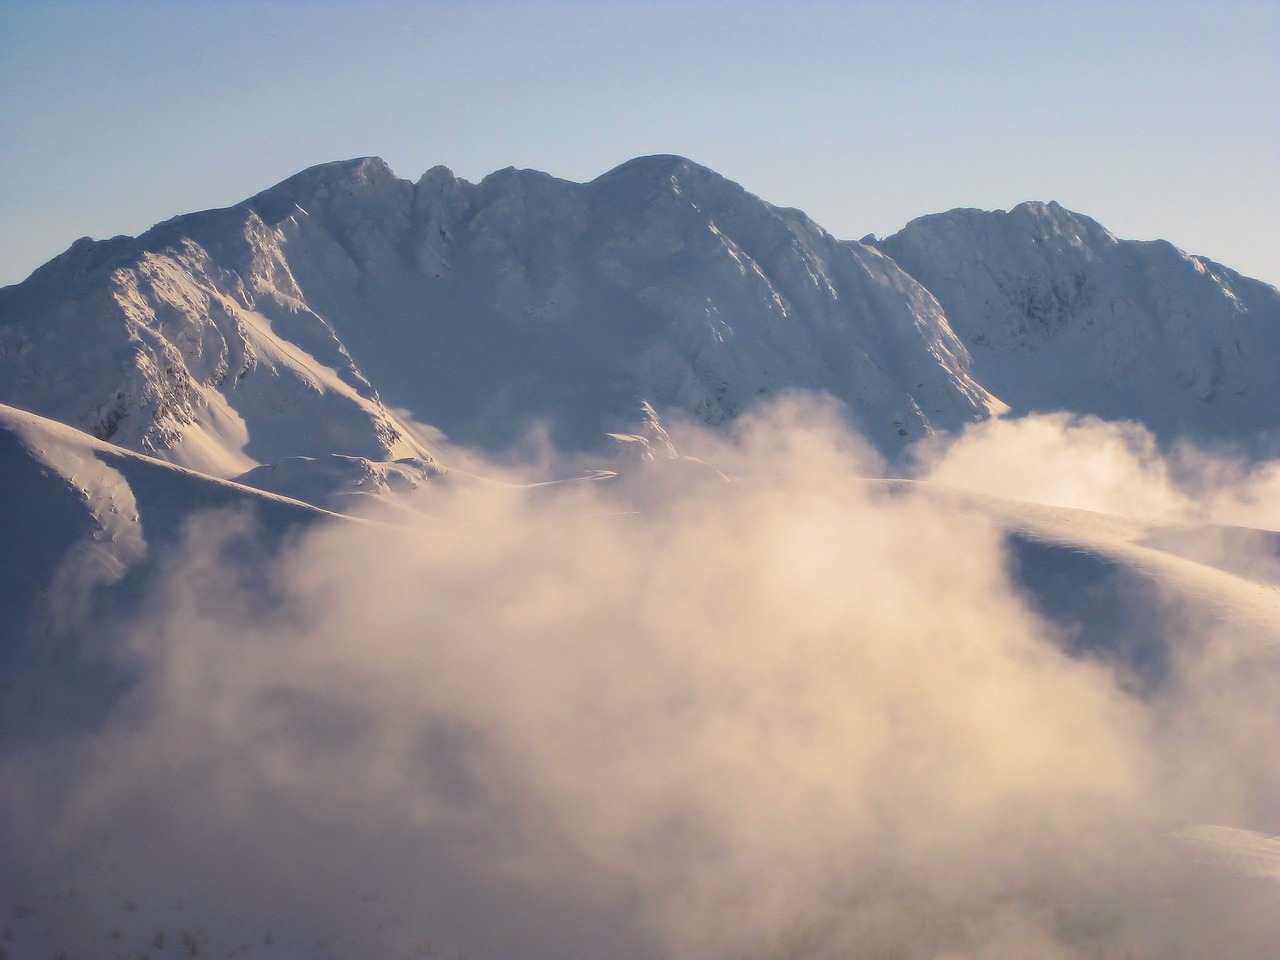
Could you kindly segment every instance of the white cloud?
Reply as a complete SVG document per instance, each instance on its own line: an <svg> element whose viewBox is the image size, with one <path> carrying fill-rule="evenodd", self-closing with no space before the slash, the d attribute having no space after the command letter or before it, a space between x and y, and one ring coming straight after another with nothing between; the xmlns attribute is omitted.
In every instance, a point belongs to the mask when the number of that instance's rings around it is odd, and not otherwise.
<svg viewBox="0 0 1280 960"><path fill-rule="evenodd" d="M1161 522L1211 522L1280 530L1280 461L1257 462L1214 453L1184 443L1168 454L1160 449L1153 435L1141 423L1108 421L1065 413L1049 413L1018 418L994 419L973 425L958 436L942 435L920 444L913 451L916 476L929 481L994 496L1121 515Z"/></svg>
<svg viewBox="0 0 1280 960"><path fill-rule="evenodd" d="M1163 607L1176 674L1147 700L1126 694L1107 665L1064 654L1058 628L1040 618L1010 580L1002 532L979 513L853 479L877 466L824 406L793 400L744 424L731 447L683 427L676 442L739 479L643 472L615 482L534 488L462 483L433 496L434 524L411 532L355 523L319 527L270 558L244 548L254 530L221 514L199 520L127 633L143 678L101 730L31 760L12 756L0 772L0 807L15 850L10 880L96 890L92 896L41 895L48 914L78 910L87 941L122 921L118 902L131 897L152 927L233 928L270 955L365 955L407 953L427 939L477 958L1002 957L1243 955L1277 931L1263 888L1204 873L1166 840L1172 830L1200 821L1254 825L1280 781L1265 745L1279 732L1266 658L1251 637L1209 638ZM1153 453L1126 428L1043 421L957 441L930 474L978 483L968 444L997 442L1008 476L1024 453L1052 460L1073 443L1098 452L1080 471L1101 490L1098 506L1153 502L1134 492L1145 484L1178 510L1179 495ZM1085 490L1056 469L1029 478L1043 489ZM1084 443L1078 431L1103 431L1108 445Z"/></svg>

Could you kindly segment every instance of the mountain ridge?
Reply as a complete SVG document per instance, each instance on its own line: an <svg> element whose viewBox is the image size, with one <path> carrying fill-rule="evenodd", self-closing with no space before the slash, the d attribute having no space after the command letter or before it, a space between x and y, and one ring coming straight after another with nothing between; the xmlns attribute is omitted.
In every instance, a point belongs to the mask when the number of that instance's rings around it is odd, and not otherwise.
<svg viewBox="0 0 1280 960"><path fill-rule="evenodd" d="M70 305L43 279L0 291L0 322L18 343L0 380L4 400L110 437L137 410L144 421L120 436L125 445L216 466L180 449L198 419L265 418L241 402L236 387L267 343L276 357L302 348L302 372L276 362L269 370L309 385L323 380L314 368L325 367L359 396L338 405L372 421L372 432L351 422L340 454L422 456L426 451L393 448L406 434L379 405L380 395L464 442L508 442L537 418L568 422L558 440L583 448L626 426L643 400L683 409L713 424L730 421L756 397L788 388L827 390L868 411L866 428L882 442L947 427L984 415L995 402L965 374L965 354L926 293L875 253L841 246L804 215L775 209L714 172L680 158L658 156L626 163L585 185L533 171L502 170L473 185L437 166L412 185L375 158L342 161L309 169L235 206L172 218L135 239L77 247L57 269L73 273ZM97 398L75 398L72 390L21 389L40 375L11 362L23 349L21 326L44 325L60 329L123 313L126 341L155 340L138 364L173 373L174 384L147 370L128 380L141 400L101 382ZM233 438L239 465L316 452L284 444L251 446ZM858 295L862 319L880 328L875 337L859 331L840 310L838 286ZM212 339L213 369L202 369L203 352L174 346L200 330ZM913 385L906 391L884 367L905 362ZM115 379L114 367L84 357L99 382ZM483 380L468 391L459 369ZM426 375L405 376L406 358ZM300 403L296 390L276 407ZM888 297L875 291L882 282L896 289ZM902 357L874 356L885 345Z"/></svg>
<svg viewBox="0 0 1280 960"><path fill-rule="evenodd" d="M1280 293L1166 244L1119 240L1097 222L1051 201L1021 203L1005 214L962 208L917 219L883 241L837 240L803 212L772 206L709 168L671 154L628 160L584 184L512 166L470 184L438 164L410 182L374 156L314 165L232 206L171 217L135 238L81 239L22 283L0 290L0 400L140 450L228 478L287 458L337 456L433 461L404 416L467 445L497 449L540 423L567 449L597 449L609 433L628 433L644 403L724 429L762 398L795 389L833 394L856 426L891 460L911 440L999 414L1053 409L1142 421L1164 441L1212 437L1265 450L1279 434L1280 380L1264 363L1280 346Z"/></svg>

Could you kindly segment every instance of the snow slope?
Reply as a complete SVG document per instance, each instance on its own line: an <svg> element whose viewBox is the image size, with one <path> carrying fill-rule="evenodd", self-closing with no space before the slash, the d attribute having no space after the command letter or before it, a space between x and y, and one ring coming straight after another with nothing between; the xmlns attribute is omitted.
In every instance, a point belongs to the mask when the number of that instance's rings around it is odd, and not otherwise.
<svg viewBox="0 0 1280 960"><path fill-rule="evenodd" d="M84 695L105 681L97 672L111 657L107 646L71 654L63 641L70 635L78 648L84 639L85 617L128 600L138 583L153 574L166 549L182 536L187 519L204 510L231 510L252 517L266 544L283 537L292 527L332 515L297 501L208 476L108 444L57 422L0 404L0 677L0 734L49 721L52 711L67 709L67 702L46 703L50 677L56 675ZM74 607L64 606L68 598L82 598Z"/></svg>
<svg viewBox="0 0 1280 960"><path fill-rule="evenodd" d="M876 244L932 292L973 357L975 377L1019 412L1059 410L1143 422L1166 442L1185 437L1203 443L1231 442L1259 450L1275 450L1280 430L1280 291L1202 257L1188 255L1164 241L1121 241L1091 219L1052 203L1024 203L1007 212L960 209L919 219Z"/></svg>
<svg viewBox="0 0 1280 960"><path fill-rule="evenodd" d="M261 462L299 455L321 455L334 450L377 457L430 456L409 440L320 318L284 290L227 272L206 250L170 223L154 229L137 243L80 241L21 285L0 292L0 364L4 369L3 401L76 426L98 437L219 476L232 476ZM257 240L249 223L236 236L251 257ZM279 265L259 262L262 271Z"/></svg>

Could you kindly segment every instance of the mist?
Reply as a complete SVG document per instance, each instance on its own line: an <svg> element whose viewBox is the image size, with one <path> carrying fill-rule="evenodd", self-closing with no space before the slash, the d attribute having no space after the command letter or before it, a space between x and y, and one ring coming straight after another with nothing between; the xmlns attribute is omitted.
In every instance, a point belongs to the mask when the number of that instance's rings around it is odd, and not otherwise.
<svg viewBox="0 0 1280 960"><path fill-rule="evenodd" d="M909 453L913 475L921 479L995 496L1108 513L1166 523L1217 523L1280 531L1280 460L1258 460L1241 453L1206 450L1185 442L1164 451L1148 428L1133 421L1111 421L1065 413L1052 413L1013 418L995 418L972 426L959 435L940 434L916 445Z"/></svg>
<svg viewBox="0 0 1280 960"><path fill-rule="evenodd" d="M884 467L830 404L791 398L739 423L732 442L677 423L673 443L697 459L659 460L606 479L534 486L507 462L500 482L452 482L422 493L426 525L406 529L355 521L316 526L265 551L247 514L198 515L129 616L94 625L139 679L100 726L0 761L0 891L36 912L5 950L58 940L71 956L100 953L103 941L157 957L190 941L214 955L521 958L934 958L1259 957L1280 935L1273 882L1200 861L1178 832L1205 823L1277 833L1275 638L1197 609L1153 580L1147 616L1171 664L1157 688L1134 692L1107 659L1081 655L1017 580L1004 530L984 511L903 485L864 482ZM921 478L991 494L1162 518L1204 518L1190 476L1222 511L1257 517L1276 474L1186 454L1174 466L1131 427L1044 419L987 426L918 454Z"/></svg>

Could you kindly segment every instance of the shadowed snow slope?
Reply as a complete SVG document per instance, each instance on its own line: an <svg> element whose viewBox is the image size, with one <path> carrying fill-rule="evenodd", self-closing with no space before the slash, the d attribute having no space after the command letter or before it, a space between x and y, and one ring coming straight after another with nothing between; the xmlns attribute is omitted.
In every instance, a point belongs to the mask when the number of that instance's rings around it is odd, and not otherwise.
<svg viewBox="0 0 1280 960"><path fill-rule="evenodd" d="M257 519L264 546L280 539L293 527L331 514L289 499L219 480L98 441L65 425L0 405L0 595L0 713L6 726L39 712L46 720L52 704L40 704L18 695L19 687L35 688L48 679L44 670L63 671L78 665L93 677L93 666L102 666L98 657L83 658L56 641L69 632L81 641L86 633L83 617L101 603L128 602L133 579L153 573L157 554L181 538L187 519L203 510L224 509L241 511Z"/></svg>
<svg viewBox="0 0 1280 960"><path fill-rule="evenodd" d="M1060 410L1142 422L1165 441L1186 438L1201 442L1259 443L1273 450L1280 430L1280 291L1199 256L1191 256L1162 241L1120 241L1092 220L1051 203L1023 203L1007 213L960 209L919 219L877 245L932 292L973 357L975 377L1019 412Z"/></svg>

